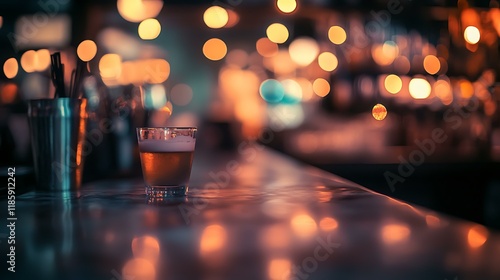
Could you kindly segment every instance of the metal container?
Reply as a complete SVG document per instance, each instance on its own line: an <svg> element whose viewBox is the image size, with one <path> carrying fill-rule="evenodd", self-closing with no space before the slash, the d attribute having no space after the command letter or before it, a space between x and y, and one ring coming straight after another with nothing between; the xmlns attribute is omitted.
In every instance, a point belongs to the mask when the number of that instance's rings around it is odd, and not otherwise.
<svg viewBox="0 0 500 280"><path fill-rule="evenodd" d="M28 115L35 171L37 182L36 190L65 191L75 190L80 187L82 178L84 153L83 149L86 130L86 126L87 114L86 109L87 99L65 98L57 98L53 99L29 100Z"/></svg>

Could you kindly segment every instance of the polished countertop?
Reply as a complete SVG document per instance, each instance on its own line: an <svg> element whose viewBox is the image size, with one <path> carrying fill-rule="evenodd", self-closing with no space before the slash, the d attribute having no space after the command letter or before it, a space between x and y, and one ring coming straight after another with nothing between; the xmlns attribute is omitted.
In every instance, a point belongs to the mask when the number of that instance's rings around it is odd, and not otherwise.
<svg viewBox="0 0 500 280"><path fill-rule="evenodd" d="M147 201L141 178L99 181L83 185L79 191L68 193L29 192L16 197L15 246L15 273L7 271L5 259L9 249L6 238L10 233L4 225L0 229L2 264L1 279L101 279L112 280L167 279L267 279L271 280L326 279L500 279L500 234L480 225L440 214L381 195L334 175L296 161L261 146L247 145L237 153L196 153L188 197L162 201ZM1 205L8 206L4 198Z"/></svg>

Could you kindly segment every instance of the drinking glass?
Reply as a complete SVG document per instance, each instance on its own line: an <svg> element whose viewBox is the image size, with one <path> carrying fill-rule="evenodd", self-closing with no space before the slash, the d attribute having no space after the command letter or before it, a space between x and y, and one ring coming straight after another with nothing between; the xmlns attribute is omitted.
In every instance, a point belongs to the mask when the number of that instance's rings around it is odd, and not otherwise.
<svg viewBox="0 0 500 280"><path fill-rule="evenodd" d="M196 139L197 127L161 127L157 128L147 127L137 128L138 142L142 169L146 193L148 197L162 198L184 196L188 190L188 184L190 176Z"/></svg>

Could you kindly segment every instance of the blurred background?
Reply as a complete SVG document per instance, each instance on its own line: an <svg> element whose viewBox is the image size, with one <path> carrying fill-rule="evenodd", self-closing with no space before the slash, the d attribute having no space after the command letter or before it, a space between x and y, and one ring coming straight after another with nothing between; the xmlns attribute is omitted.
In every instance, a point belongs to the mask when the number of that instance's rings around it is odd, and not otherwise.
<svg viewBox="0 0 500 280"><path fill-rule="evenodd" d="M22 2L0 1L0 10L0 165L2 172L15 165L18 178L18 191L29 191L34 183L26 100L54 97L54 90L50 76L50 54L60 50L65 68L66 86L78 59L85 61L90 75L83 80L82 94L88 99L89 116L85 152L84 181L140 175L135 129L139 126L198 126L203 141L198 141L197 150L243 151L246 143L259 142L302 161L344 177L378 192L500 229L500 129L498 106L500 98L499 57L500 5L497 0L469 1L428 0L422 1L388 0L369 1L349 0L224 0L218 1L107 0L103 1L49 0L27 0Z"/></svg>

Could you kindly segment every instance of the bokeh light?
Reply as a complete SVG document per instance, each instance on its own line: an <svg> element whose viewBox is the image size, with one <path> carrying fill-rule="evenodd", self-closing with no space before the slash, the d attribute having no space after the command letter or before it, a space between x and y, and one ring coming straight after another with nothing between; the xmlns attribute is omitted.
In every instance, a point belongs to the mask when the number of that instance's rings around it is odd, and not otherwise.
<svg viewBox="0 0 500 280"><path fill-rule="evenodd" d="M297 2L294 0L277 0L277 7L281 12L286 13L292 13L297 7Z"/></svg>
<svg viewBox="0 0 500 280"><path fill-rule="evenodd" d="M339 45L345 42L347 38L347 34L345 30L342 27L338 26L333 26L329 28L328 33L328 37L331 42L337 45Z"/></svg>
<svg viewBox="0 0 500 280"><path fill-rule="evenodd" d="M35 51L33 50L27 50L21 57L21 58L20 62L22 67L25 72L30 73L35 72L36 66L36 57L37 55Z"/></svg>
<svg viewBox="0 0 500 280"><path fill-rule="evenodd" d="M203 54L209 59L215 61L222 60L220 59L224 58L227 52L227 47L225 43L225 42L220 39L216 38L212 38L212 39L207 40L203 46Z"/></svg>
<svg viewBox="0 0 500 280"><path fill-rule="evenodd" d="M337 228L338 227L338 223L334 218L328 217L324 217L326 218L321 219L319 225L320 229L324 231L331 231Z"/></svg>
<svg viewBox="0 0 500 280"><path fill-rule="evenodd" d="M139 22L145 19L149 18L153 18L157 16L161 10L163 6L163 0L149 0L145 1L141 0L117 0L117 8L120 15L126 20L132 22Z"/></svg>
<svg viewBox="0 0 500 280"><path fill-rule="evenodd" d="M125 263L124 267L123 265L121 276L122 275L124 279L134 279L149 280L153 280L157 279L156 276L156 270L154 265L149 261L145 259L139 258L133 258Z"/></svg>
<svg viewBox="0 0 500 280"><path fill-rule="evenodd" d="M157 238L150 236L145 236L137 237L133 238L131 245L132 251L135 258L140 258L145 259L149 261L153 264L157 262L160 254L160 246Z"/></svg>
<svg viewBox="0 0 500 280"><path fill-rule="evenodd" d="M19 66L17 60L14 58L8 58L4 63L3 67L4 75L9 79L15 78L18 72L19 68Z"/></svg>
<svg viewBox="0 0 500 280"><path fill-rule="evenodd" d="M158 20L153 18L148 18L150 19L146 19L139 24L138 29L138 33L140 38L144 40L152 40L158 37L161 32L161 25Z"/></svg>
<svg viewBox="0 0 500 280"><path fill-rule="evenodd" d="M408 226L401 224L390 224L382 227L381 233L381 237L383 242L389 245L396 244L405 241L409 238L411 232Z"/></svg>
<svg viewBox="0 0 500 280"><path fill-rule="evenodd" d="M461 80L460 80L458 84L461 97L466 99L470 98L474 95L475 89L474 91L474 87L470 81L463 79Z"/></svg>
<svg viewBox="0 0 500 280"><path fill-rule="evenodd" d="M318 63L321 69L325 70L326 71L334 71L338 66L338 60L336 56L332 53L328 52L322 52L318 57Z"/></svg>
<svg viewBox="0 0 500 280"><path fill-rule="evenodd" d="M206 227L203 231L201 236L200 245L200 251L203 255L215 252L221 250L225 245L227 237L227 233L225 229L219 225L215 224Z"/></svg>
<svg viewBox="0 0 500 280"><path fill-rule="evenodd" d="M444 105L448 105L452 103L453 99L453 94L451 88L451 86L449 82L445 80L438 80L433 86L435 95L439 98Z"/></svg>
<svg viewBox="0 0 500 280"><path fill-rule="evenodd" d="M224 27L228 22L229 18L229 16L227 10L219 6L211 6L205 11L203 15L203 19L205 23L208 27L213 28L215 29Z"/></svg>
<svg viewBox="0 0 500 280"><path fill-rule="evenodd" d="M50 65L51 62L50 53L48 49L41 49L37 51L36 50L35 61L35 71L43 71L47 69Z"/></svg>
<svg viewBox="0 0 500 280"><path fill-rule="evenodd" d="M290 44L289 49L290 56L294 62L301 66L306 66L312 63L316 58L319 52L319 47L316 41L309 37L299 37Z"/></svg>
<svg viewBox="0 0 500 280"><path fill-rule="evenodd" d="M99 68L101 77L109 79L116 78L120 77L121 71L121 63L122 61L121 57L117 54L106 54L101 57L101 58L99 62Z"/></svg>
<svg viewBox="0 0 500 280"><path fill-rule="evenodd" d="M77 54L78 56L81 60L86 62L92 60L95 56L97 52L97 46L95 42L91 40L84 40L78 45L77 50Z"/></svg>
<svg viewBox="0 0 500 280"><path fill-rule="evenodd" d="M271 57L277 54L279 49L277 44L273 42L266 37L262 38L260 38L256 43L256 49L259 54L264 57Z"/></svg>
<svg viewBox="0 0 500 280"><path fill-rule="evenodd" d="M269 79L262 82L259 89L259 92L262 98L266 101L270 103L276 103L280 102L283 98L285 94L285 90L282 84L278 81L274 79Z"/></svg>
<svg viewBox="0 0 500 280"><path fill-rule="evenodd" d="M266 34L270 41L279 44L285 43L289 36L289 32L287 28L282 24L278 23L274 23L270 25L269 25L267 29L266 30Z"/></svg>
<svg viewBox="0 0 500 280"><path fill-rule="evenodd" d="M424 59L423 64L425 71L430 74L433 75L439 72L441 65L439 60L436 56L432 55L427 55Z"/></svg>
<svg viewBox="0 0 500 280"><path fill-rule="evenodd" d="M392 74L390 74L385 78L384 83L385 88L388 92L392 94L396 94L401 91L402 87L402 81L400 77L396 75Z"/></svg>
<svg viewBox="0 0 500 280"><path fill-rule="evenodd" d="M376 120L380 121L385 119L387 115L387 110L385 106L381 104L376 104L372 109L372 115Z"/></svg>
<svg viewBox="0 0 500 280"><path fill-rule="evenodd" d="M286 79L280 82L283 86L285 93L283 99L282 98L283 103L293 104L298 103L302 100L302 95L303 95L301 86L298 82L292 79Z"/></svg>
<svg viewBox="0 0 500 280"><path fill-rule="evenodd" d="M284 277L285 275L289 275L291 270L292 264L290 260L288 259L272 259L269 264L268 269L268 274L269 280L282 280L289 279Z"/></svg>
<svg viewBox="0 0 500 280"><path fill-rule="evenodd" d="M429 82L426 79L422 78L414 78L410 81L409 86L409 92L411 96L415 99L425 99L430 96L431 90L431 86Z"/></svg>
<svg viewBox="0 0 500 280"><path fill-rule="evenodd" d="M482 246L487 240L489 234L487 229L484 227L480 225L476 225L469 229L468 234L468 243L471 248L478 248Z"/></svg>
<svg viewBox="0 0 500 280"><path fill-rule="evenodd" d="M0 86L0 103L3 104L9 104L14 102L18 94L18 86L14 83L6 83L2 85L4 86Z"/></svg>
<svg viewBox="0 0 500 280"><path fill-rule="evenodd" d="M189 85L185 84L178 84L173 87L172 88L170 94L172 103L179 106L184 106L190 103L192 99L193 94L193 90L192 89Z"/></svg>
<svg viewBox="0 0 500 280"><path fill-rule="evenodd" d="M464 38L468 43L473 44L477 44L480 40L480 36L481 38L480 32L478 28L474 26L469 26L465 28L464 33Z"/></svg>
<svg viewBox="0 0 500 280"><path fill-rule="evenodd" d="M310 216L306 214L300 214L302 215L297 215L292 218L291 222L291 226L294 232L297 236L306 238L309 237L313 236L317 231L317 225L313 218Z"/></svg>
<svg viewBox="0 0 500 280"><path fill-rule="evenodd" d="M318 78L314 80L313 85L313 90L315 94L321 97L325 97L330 91L330 85L328 81L322 78Z"/></svg>

